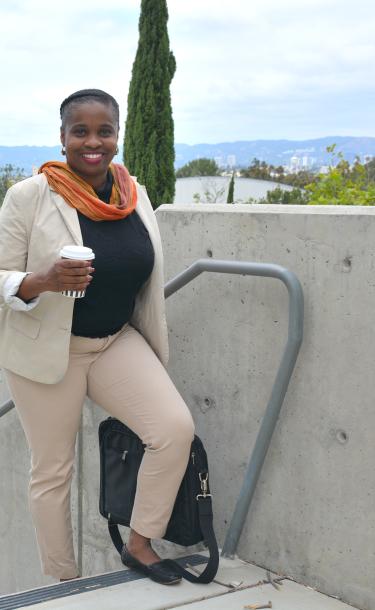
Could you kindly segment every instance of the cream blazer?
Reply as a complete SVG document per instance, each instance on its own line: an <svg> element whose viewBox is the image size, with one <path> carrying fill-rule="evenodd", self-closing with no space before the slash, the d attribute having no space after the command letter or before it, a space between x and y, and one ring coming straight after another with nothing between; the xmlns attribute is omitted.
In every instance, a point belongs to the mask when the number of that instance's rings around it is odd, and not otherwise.
<svg viewBox="0 0 375 610"><path fill-rule="evenodd" d="M67 369L74 300L54 292L43 292L35 307L27 311L15 311L4 297L4 284L14 271L29 272L46 271L59 255L60 248L71 243L83 245L77 211L65 202L63 198L51 189L44 175L40 174L16 184L9 189L0 212L0 366L29 379L52 385L62 379ZM131 323L146 339L164 365L168 362L168 339L165 312L162 246L155 215L144 188L137 184L138 199L136 210L148 231L155 253L154 267L151 275L137 296Z"/></svg>

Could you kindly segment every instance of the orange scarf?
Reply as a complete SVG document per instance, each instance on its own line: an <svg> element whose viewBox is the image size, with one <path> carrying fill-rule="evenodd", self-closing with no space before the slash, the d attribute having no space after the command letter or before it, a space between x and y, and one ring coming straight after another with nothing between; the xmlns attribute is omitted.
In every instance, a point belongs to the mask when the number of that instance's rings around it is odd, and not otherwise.
<svg viewBox="0 0 375 610"><path fill-rule="evenodd" d="M98 198L92 186L86 182L70 169L66 163L57 161L51 161L43 164L39 169L38 173L43 173L46 177L49 184L56 192L62 196L68 205L77 209L83 214L94 221L113 220L124 218L134 211L137 201L137 193L136 186L127 169L119 164L111 164L109 168L113 176L113 184L109 205Z"/></svg>

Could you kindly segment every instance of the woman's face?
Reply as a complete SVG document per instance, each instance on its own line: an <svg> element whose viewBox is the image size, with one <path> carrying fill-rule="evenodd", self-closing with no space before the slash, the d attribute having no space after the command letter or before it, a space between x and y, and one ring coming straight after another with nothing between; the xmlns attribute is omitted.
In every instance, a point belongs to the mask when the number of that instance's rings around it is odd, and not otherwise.
<svg viewBox="0 0 375 610"><path fill-rule="evenodd" d="M67 162L70 168L94 188L99 188L105 184L108 167L116 153L118 134L118 126L111 105L104 104L98 101L90 101L85 103L76 104L71 108L64 128L61 128L61 143L65 146Z"/></svg>

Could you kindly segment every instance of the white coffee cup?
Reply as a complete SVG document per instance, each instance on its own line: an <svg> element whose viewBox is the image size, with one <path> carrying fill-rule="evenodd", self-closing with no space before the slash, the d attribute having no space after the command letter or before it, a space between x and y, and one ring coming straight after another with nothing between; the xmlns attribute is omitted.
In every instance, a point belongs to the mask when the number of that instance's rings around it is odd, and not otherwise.
<svg viewBox="0 0 375 610"><path fill-rule="evenodd" d="M89 261L94 259L95 255L92 249L88 247L73 245L67 245L60 250L60 254L61 258L75 260L80 260ZM65 296L71 298L83 298L85 295L85 290L78 291L76 290L66 290L61 293Z"/></svg>

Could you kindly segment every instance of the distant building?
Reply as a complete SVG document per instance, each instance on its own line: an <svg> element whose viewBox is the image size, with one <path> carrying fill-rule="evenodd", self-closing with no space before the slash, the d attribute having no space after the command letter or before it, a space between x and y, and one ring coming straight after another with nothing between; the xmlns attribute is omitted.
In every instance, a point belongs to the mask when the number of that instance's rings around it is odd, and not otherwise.
<svg viewBox="0 0 375 610"><path fill-rule="evenodd" d="M292 156L290 160L290 163L291 171L298 171L300 163L300 161L299 157L295 156Z"/></svg>
<svg viewBox="0 0 375 610"><path fill-rule="evenodd" d="M236 163L236 156L234 155L228 155L227 158L227 166L231 168L235 167Z"/></svg>
<svg viewBox="0 0 375 610"><path fill-rule="evenodd" d="M224 161L222 156L218 156L213 158L218 167L224 167L225 165Z"/></svg>

